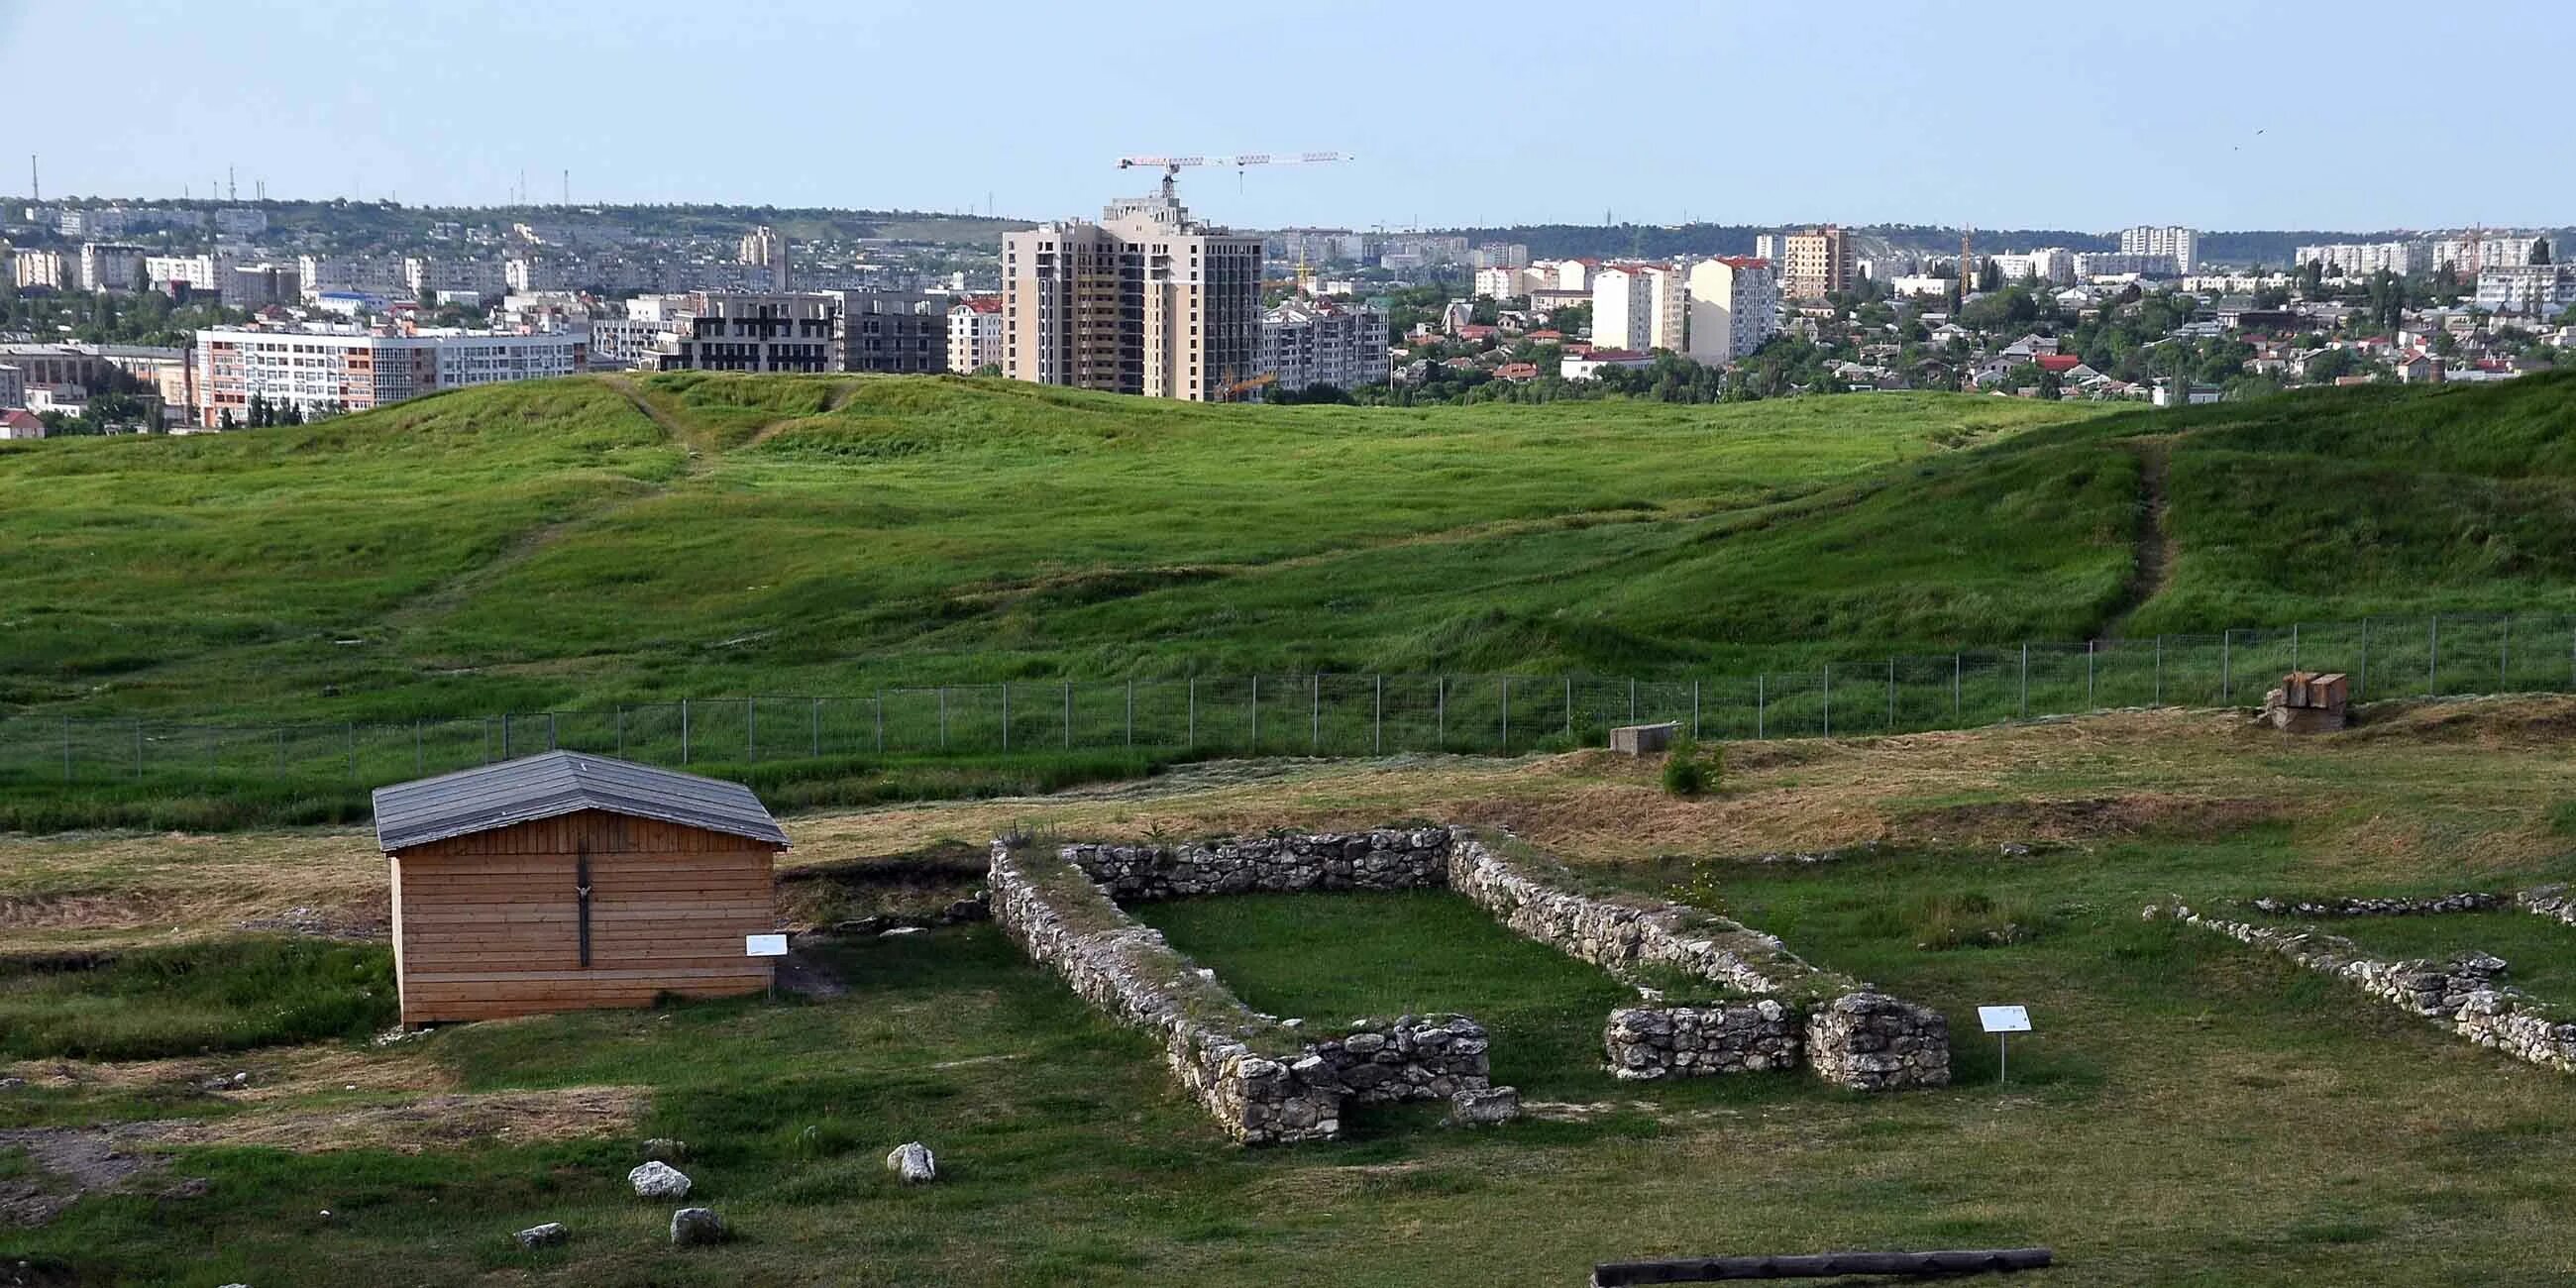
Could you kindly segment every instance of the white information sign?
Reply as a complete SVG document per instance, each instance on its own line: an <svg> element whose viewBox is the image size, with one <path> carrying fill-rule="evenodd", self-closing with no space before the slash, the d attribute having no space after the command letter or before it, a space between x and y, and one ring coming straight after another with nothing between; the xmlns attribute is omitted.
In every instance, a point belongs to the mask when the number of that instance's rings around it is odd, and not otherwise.
<svg viewBox="0 0 2576 1288"><path fill-rule="evenodd" d="M1989 1033L2031 1032L2032 1026L2026 1007L2018 1005L1979 1006L1978 1010L1982 1031Z"/></svg>
<svg viewBox="0 0 2576 1288"><path fill-rule="evenodd" d="M786 934L746 934L746 957L766 957L785 956L788 951Z"/></svg>

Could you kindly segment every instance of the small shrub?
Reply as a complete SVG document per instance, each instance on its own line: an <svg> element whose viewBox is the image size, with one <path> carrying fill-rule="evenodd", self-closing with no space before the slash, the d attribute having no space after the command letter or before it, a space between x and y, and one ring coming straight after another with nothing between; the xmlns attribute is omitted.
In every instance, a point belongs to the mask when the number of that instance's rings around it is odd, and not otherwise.
<svg viewBox="0 0 2576 1288"><path fill-rule="evenodd" d="M1706 764L1697 746L1686 739L1678 741L1668 754L1662 773L1663 788L1670 794L1679 797L1696 797L1714 786L1718 776L1718 754L1714 749L1706 754Z"/></svg>
<svg viewBox="0 0 2576 1288"><path fill-rule="evenodd" d="M1917 899L1906 911L1905 924L1920 949L1933 951L2007 946L2031 942L2047 928L2048 915L2016 900L1997 900L1979 890L1961 893L1932 895Z"/></svg>
<svg viewBox="0 0 2576 1288"><path fill-rule="evenodd" d="M2547 819L2550 832L2559 836L2576 836L2576 800L2560 801L2549 808Z"/></svg>

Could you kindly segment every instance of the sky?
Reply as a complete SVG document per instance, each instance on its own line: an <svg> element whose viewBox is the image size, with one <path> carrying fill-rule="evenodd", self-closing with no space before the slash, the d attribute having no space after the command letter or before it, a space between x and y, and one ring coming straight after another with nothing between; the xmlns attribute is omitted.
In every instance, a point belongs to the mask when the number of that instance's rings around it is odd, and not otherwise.
<svg viewBox="0 0 2576 1288"><path fill-rule="evenodd" d="M1084 216L1150 180L1114 168L1121 154L1353 153L1350 163L1185 173L1181 194L1203 217L1239 226L1454 226L1549 222L1914 223L2101 231L2138 223L2335 230L2576 224L2576 113L2563 95L2576 50L2576 7L2565 0L2168 0L2152 6L1933 0L1402 3L977 0L635 0L574 4L543 0L0 0L1 137L40 154L45 193L203 198L228 168L278 198L390 197L408 204L503 204L523 182L533 201L573 202L702 202ZM25 195L22 155L0 164L0 194Z"/></svg>

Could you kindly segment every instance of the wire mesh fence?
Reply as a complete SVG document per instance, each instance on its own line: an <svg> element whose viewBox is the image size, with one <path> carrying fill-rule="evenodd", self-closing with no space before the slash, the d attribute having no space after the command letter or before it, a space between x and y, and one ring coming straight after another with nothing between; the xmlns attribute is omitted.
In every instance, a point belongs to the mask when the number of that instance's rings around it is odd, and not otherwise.
<svg viewBox="0 0 2576 1288"><path fill-rule="evenodd" d="M993 755L1124 750L1196 756L1359 756L1421 751L1511 754L1600 743L1611 726L1672 721L1699 739L1851 736L1962 727L2127 707L2253 705L2289 669L2345 671L2354 701L2417 695L2576 690L2576 617L2449 614L2409 618L1846 660L1745 676L1646 679L1591 676L1282 674L1145 680L1045 681L884 688L833 696L742 696L402 722L230 725L147 718L18 717L0 721L0 781L81 783L120 779L317 779L377 785L564 747L679 767L884 756Z"/></svg>

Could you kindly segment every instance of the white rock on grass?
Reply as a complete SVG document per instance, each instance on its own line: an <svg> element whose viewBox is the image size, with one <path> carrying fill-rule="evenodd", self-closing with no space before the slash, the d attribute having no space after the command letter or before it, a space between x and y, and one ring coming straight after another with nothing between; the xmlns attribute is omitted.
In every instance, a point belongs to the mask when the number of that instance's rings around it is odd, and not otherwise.
<svg viewBox="0 0 2576 1288"><path fill-rule="evenodd" d="M726 1227L713 1209L701 1207L675 1209L670 1224L670 1238L674 1246L708 1245L721 1242L726 1236Z"/></svg>
<svg viewBox="0 0 2576 1288"><path fill-rule="evenodd" d="M641 1164L629 1172L628 1178L638 1197L660 1200L685 1198L691 1188L691 1181L686 1175L665 1163L657 1160Z"/></svg>
<svg viewBox="0 0 2576 1288"><path fill-rule="evenodd" d="M559 1245L567 1241L569 1234L568 1227L558 1222L548 1222L515 1232L511 1237L522 1250Z"/></svg>
<svg viewBox="0 0 2576 1288"><path fill-rule="evenodd" d="M1511 1121L1521 1115L1520 1096L1516 1088L1508 1086L1460 1090L1453 1095L1450 1123L1463 1126L1491 1125Z"/></svg>
<svg viewBox="0 0 2576 1288"><path fill-rule="evenodd" d="M890 1152L886 1159L886 1168L897 1173L901 1182L907 1185L928 1183L937 1177L935 1157L926 1146L917 1141L904 1144Z"/></svg>

